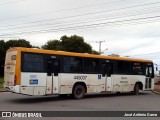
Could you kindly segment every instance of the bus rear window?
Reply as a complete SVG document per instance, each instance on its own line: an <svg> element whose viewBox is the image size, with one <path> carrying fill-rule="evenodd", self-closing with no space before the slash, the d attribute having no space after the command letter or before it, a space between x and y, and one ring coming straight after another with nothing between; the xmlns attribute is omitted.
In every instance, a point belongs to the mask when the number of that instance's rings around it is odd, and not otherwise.
<svg viewBox="0 0 160 120"><path fill-rule="evenodd" d="M16 60L16 55L12 55L11 58L12 62L14 60Z"/></svg>

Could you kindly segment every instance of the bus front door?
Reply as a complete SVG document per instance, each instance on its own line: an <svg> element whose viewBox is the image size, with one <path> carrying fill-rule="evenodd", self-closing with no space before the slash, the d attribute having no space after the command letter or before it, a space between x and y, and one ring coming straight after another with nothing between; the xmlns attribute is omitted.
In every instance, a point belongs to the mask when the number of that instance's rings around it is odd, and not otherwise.
<svg viewBox="0 0 160 120"><path fill-rule="evenodd" d="M151 89L152 87L152 83L153 85L152 81L153 71L153 67L151 66L146 66L146 76L145 85L145 89Z"/></svg>
<svg viewBox="0 0 160 120"><path fill-rule="evenodd" d="M50 59L48 60L47 61L47 73L46 88L46 94L55 94L59 92L58 81L58 74L60 70L60 64L59 60L55 59Z"/></svg>

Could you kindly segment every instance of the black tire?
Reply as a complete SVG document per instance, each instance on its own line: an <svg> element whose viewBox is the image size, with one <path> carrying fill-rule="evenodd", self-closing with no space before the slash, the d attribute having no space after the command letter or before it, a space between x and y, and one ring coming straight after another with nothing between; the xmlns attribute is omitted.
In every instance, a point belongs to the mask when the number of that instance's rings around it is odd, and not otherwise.
<svg viewBox="0 0 160 120"><path fill-rule="evenodd" d="M139 94L139 84L135 84L134 89L134 94L137 95Z"/></svg>
<svg viewBox="0 0 160 120"><path fill-rule="evenodd" d="M83 85L77 84L79 85L77 85L73 88L72 95L75 99L82 99L85 95L85 89Z"/></svg>

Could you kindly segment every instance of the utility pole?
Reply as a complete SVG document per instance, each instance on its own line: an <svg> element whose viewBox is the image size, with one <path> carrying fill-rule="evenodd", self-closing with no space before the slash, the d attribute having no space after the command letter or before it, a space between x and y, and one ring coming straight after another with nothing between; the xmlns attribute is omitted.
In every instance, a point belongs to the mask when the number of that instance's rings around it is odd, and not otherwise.
<svg viewBox="0 0 160 120"><path fill-rule="evenodd" d="M99 54L101 54L101 43L106 41L96 41L96 43L99 43Z"/></svg>

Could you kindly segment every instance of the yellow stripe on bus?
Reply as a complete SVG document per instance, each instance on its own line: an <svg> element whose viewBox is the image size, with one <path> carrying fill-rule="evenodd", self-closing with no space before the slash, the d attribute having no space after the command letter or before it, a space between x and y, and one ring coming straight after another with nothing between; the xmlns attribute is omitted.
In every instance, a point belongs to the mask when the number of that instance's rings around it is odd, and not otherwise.
<svg viewBox="0 0 160 120"><path fill-rule="evenodd" d="M39 53L48 54L62 55L69 56L85 57L93 58L97 58L112 60L120 60L129 61L144 62L153 62L150 60L139 59L133 58L127 58L123 57L111 56L97 55L85 53L79 53L69 52L61 51L47 50L40 49L26 48L18 48L18 50L25 52Z"/></svg>

